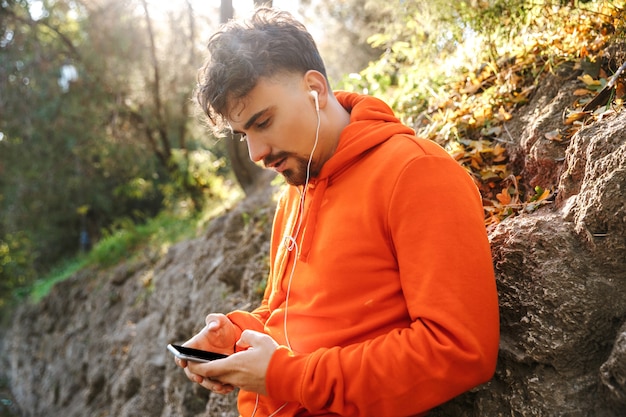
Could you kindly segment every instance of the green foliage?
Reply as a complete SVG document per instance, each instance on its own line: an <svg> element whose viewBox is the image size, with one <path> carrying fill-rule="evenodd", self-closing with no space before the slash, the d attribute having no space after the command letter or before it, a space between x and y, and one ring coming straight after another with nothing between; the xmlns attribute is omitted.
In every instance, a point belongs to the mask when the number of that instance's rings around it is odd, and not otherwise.
<svg viewBox="0 0 626 417"><path fill-rule="evenodd" d="M139 244L149 236L151 224L138 226L129 218L117 219L113 225L114 231L107 233L90 253L91 259L98 265L104 267L113 265L135 250Z"/></svg>
<svg viewBox="0 0 626 417"><path fill-rule="evenodd" d="M455 10L460 20L466 23L467 28L477 34L481 34L485 38L487 47L487 53L490 59L495 62L498 57L497 47L505 44L518 35L523 28L528 25L537 11L542 10L546 2L532 2L525 0L491 0L489 1L479 1L476 5L466 2L459 2Z"/></svg>
<svg viewBox="0 0 626 417"><path fill-rule="evenodd" d="M179 210L163 210L157 216L138 221L129 217L117 219L105 233L103 237L86 256L87 264L105 268L116 264L125 259L131 254L141 255L139 248L160 253L173 243L194 235L197 229L197 225L201 218L202 213L195 210L188 210L189 206L179 202Z"/></svg>
<svg viewBox="0 0 626 417"><path fill-rule="evenodd" d="M28 236L23 232L18 232L14 234L7 234L0 239L0 311L2 311L26 293L30 285L36 277L36 273L33 267L33 262L32 243Z"/></svg>
<svg viewBox="0 0 626 417"><path fill-rule="evenodd" d="M221 199L223 161L212 156L205 132L190 115L191 91L194 85L194 69L200 62L196 54L191 17L183 11L168 14L167 23L153 33L157 49L155 57L148 54L150 37L146 27L147 19L137 1L103 0L96 9L89 3L60 0L42 3L42 14L31 16L29 2L3 2L0 8L0 171L0 241L23 232L31 244L29 265L35 275L43 273L65 256L73 256L79 249L81 233L87 233L94 243L108 230L116 230L124 218L134 222L154 215L165 207L174 207L179 200L191 200L198 210L207 198Z"/></svg>
<svg viewBox="0 0 626 417"><path fill-rule="evenodd" d="M383 50L375 46L368 44L367 40L370 35L381 32L383 22L392 22L391 15L395 15L392 7L381 0L357 0L325 1L299 0L302 6L300 11L305 16L305 20L312 20L311 28L323 24L323 36L314 35L325 61L329 78L333 86L342 80L345 73L358 72L370 62L378 59Z"/></svg>
<svg viewBox="0 0 626 417"><path fill-rule="evenodd" d="M440 70L441 60L448 54L454 51L454 45L462 39L462 25L452 25L442 19L453 9L445 2L423 3L399 0L394 0L379 5L386 18L379 23L380 32L369 36L368 41L373 47L383 49L380 59L370 63L368 67L358 74L352 74L345 79L341 88L384 96L387 100L401 115L416 114L425 109L429 100L438 88L445 85L450 74Z"/></svg>
<svg viewBox="0 0 626 417"><path fill-rule="evenodd" d="M191 150L183 150L177 149L173 150L170 160L170 176L171 180L160 189L165 197L165 205L170 206L185 198L189 197L197 210L201 210L204 200L224 197L225 177L219 174L226 165L225 157L218 158L213 152L199 148Z"/></svg>
<svg viewBox="0 0 626 417"><path fill-rule="evenodd" d="M86 266L88 261L83 257L76 257L63 262L54 268L47 274L45 278L35 281L29 289L29 297L31 302L37 303L50 292L50 291L55 284L68 278Z"/></svg>
<svg viewBox="0 0 626 417"><path fill-rule="evenodd" d="M176 210L165 210L156 216L139 223L128 218L118 220L106 234L104 238L99 241L89 253L81 254L62 262L41 278L22 287L20 300L23 300L25 295L30 295L30 302L37 302L47 295L55 284L70 277L83 268L105 269L119 263L136 257L149 256L162 256L171 245L182 240L195 237L204 224L224 210L225 206L219 202L215 201L207 204L204 212L190 210L181 202ZM240 198L238 193L228 195L229 200Z"/></svg>
<svg viewBox="0 0 626 417"><path fill-rule="evenodd" d="M209 198L202 203L203 210L198 212L192 204L185 200L181 200L160 212L155 216L143 219L138 215L133 218L129 217L119 218L104 232L104 236L86 256L86 264L98 267L106 267L117 264L124 259L128 259L129 254L141 255L147 252L162 254L170 245L183 239L192 237L211 219L224 210L229 202L239 199L242 195L234 189L230 188L226 183L219 187L220 198Z"/></svg>
<svg viewBox="0 0 626 417"><path fill-rule="evenodd" d="M426 110L431 103L443 97L450 84L456 82L462 74L467 73L469 77L482 66L489 65L497 69L499 60L515 53L509 48L525 46L532 48L537 44L531 33L557 33L566 20L581 18L585 9L600 10L604 7L617 7L604 1L574 3L566 7L565 2L526 0L497 0L446 2L441 0L430 2L393 0L367 2L370 6L374 3L381 12L380 31L368 37L368 41L372 46L383 50L381 57L359 73L346 76L338 88L382 96L409 125L415 123L418 115ZM544 53L558 56L563 52L555 48ZM556 16L546 20L545 16ZM545 68L537 68L538 73Z"/></svg>

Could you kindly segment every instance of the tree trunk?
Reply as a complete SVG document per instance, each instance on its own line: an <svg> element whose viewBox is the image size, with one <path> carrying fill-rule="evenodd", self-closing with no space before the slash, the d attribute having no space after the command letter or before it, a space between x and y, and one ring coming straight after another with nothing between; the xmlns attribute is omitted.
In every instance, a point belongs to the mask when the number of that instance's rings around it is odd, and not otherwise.
<svg viewBox="0 0 626 417"><path fill-rule="evenodd" d="M267 180L267 176L264 173L264 169L255 164L249 159L247 143L244 141L239 141L231 134L227 139L227 150L233 171L238 182L246 194L250 194L255 189L259 182ZM221 23L225 23L234 16L232 0L221 0ZM271 2L260 2L255 0L255 7L260 3L271 4Z"/></svg>

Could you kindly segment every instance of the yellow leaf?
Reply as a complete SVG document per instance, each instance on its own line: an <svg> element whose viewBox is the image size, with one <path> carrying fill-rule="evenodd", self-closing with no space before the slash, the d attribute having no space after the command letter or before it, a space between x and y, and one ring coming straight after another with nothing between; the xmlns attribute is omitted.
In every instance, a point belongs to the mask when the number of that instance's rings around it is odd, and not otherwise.
<svg viewBox="0 0 626 417"><path fill-rule="evenodd" d="M593 94L593 91L586 89L582 88L574 91L574 96L582 96L586 95Z"/></svg>
<svg viewBox="0 0 626 417"><path fill-rule="evenodd" d="M626 96L626 84L622 82L618 81L616 84L616 97L621 98Z"/></svg>
<svg viewBox="0 0 626 417"><path fill-rule="evenodd" d="M76 213L82 216L85 216L88 212L90 208L90 206L88 205L82 205L76 209Z"/></svg>
<svg viewBox="0 0 626 417"><path fill-rule="evenodd" d="M460 151L456 151L453 153L451 153L451 155L455 160L459 161L463 159L466 155L466 152L462 150Z"/></svg>
<svg viewBox="0 0 626 417"><path fill-rule="evenodd" d="M503 121L507 121L511 119L512 117L512 115L504 109L505 108L501 106L498 111L497 118L498 120Z"/></svg>
<svg viewBox="0 0 626 417"><path fill-rule="evenodd" d="M503 162L507 157L506 152L506 148L505 148L499 144L496 144L496 145L493 152L494 156L493 162Z"/></svg>
<svg viewBox="0 0 626 417"><path fill-rule="evenodd" d="M579 76L578 79L579 80L586 84L588 86L597 86L601 85L601 82L599 80L595 80L588 74L584 74L583 76Z"/></svg>
<svg viewBox="0 0 626 417"><path fill-rule="evenodd" d="M573 124L575 122L582 119L587 116L587 112L581 111L573 111L568 114L564 123L567 125Z"/></svg>
<svg viewBox="0 0 626 417"><path fill-rule="evenodd" d="M542 194L537 197L535 201L540 201L544 200L551 195L551 191L549 189L545 189Z"/></svg>

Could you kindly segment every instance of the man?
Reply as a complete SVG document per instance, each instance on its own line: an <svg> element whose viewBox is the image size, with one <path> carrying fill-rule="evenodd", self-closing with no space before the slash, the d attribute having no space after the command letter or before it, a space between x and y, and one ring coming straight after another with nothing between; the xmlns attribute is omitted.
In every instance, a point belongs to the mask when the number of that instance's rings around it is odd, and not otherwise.
<svg viewBox="0 0 626 417"><path fill-rule="evenodd" d="M208 314L205 327L184 345L191 347L231 354L228 358L203 364L176 360L191 380L222 395L240 387L238 405L241 416L359 416L394 417L418 415L491 378L495 368L499 340L498 306L490 249L484 225L481 199L471 178L446 152L433 142L416 138L413 131L400 123L388 106L375 98L330 90L323 62L309 33L287 13L260 8L248 23L231 22L209 40L210 56L199 77L198 101L214 126L245 135L251 159L281 173L290 185L278 203L272 234L268 284L261 306L252 312L236 311L227 315Z"/></svg>

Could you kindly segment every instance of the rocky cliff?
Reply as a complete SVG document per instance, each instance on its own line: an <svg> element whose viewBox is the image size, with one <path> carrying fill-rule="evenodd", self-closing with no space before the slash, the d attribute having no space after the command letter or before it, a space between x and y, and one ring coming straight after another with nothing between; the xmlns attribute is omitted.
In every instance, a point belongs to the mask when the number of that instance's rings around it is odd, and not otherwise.
<svg viewBox="0 0 626 417"><path fill-rule="evenodd" d="M574 91L580 87L572 73L565 69L559 75L551 76L539 89L533 100L511 123L512 142L508 150L521 166L526 178L533 178L526 186L541 184L558 191L554 203L533 212L505 220L490 232L490 236L499 292L501 320L501 338L499 362L496 374L491 382L441 407L435 416L626 416L626 111L583 126L565 143L546 139L546 134L564 126L562 116L571 104Z"/></svg>
<svg viewBox="0 0 626 417"><path fill-rule="evenodd" d="M539 85L530 103L521 109L508 124L508 151L518 172L523 172L521 187L541 186L558 192L550 203L505 220L490 230L501 308L501 345L498 369L492 381L436 409L434 416L626 416L626 111L607 112L584 125L566 141L555 141L549 133L563 126L563 115L574 99L573 93L581 85L572 69L565 69ZM201 328L207 312L253 307L259 300L267 263L268 239L273 210L273 189L267 188L250 197L210 224L202 237L172 246L166 255L146 254L141 261L128 262L108 271L84 271L57 286L40 304L21 307L15 317L13 326L2 340L2 369L21 416L102 416L195 416L236 416L234 396L213 395L188 382L165 349L167 342L184 340Z"/></svg>
<svg viewBox="0 0 626 417"><path fill-rule="evenodd" d="M204 316L210 312L227 312L235 308L250 308L261 300L260 287L267 272L267 254L269 250L269 231L275 203L269 188L245 200L234 209L212 221L201 237L172 246L165 256L147 254L137 261L124 263L109 271L83 271L70 279L55 286L50 294L38 305L24 306L16 315L13 326L3 343L7 374L13 397L21 416L41 417L170 416L236 416L235 395L223 397L211 394L189 382L166 349L167 343L184 341L204 326Z"/></svg>

